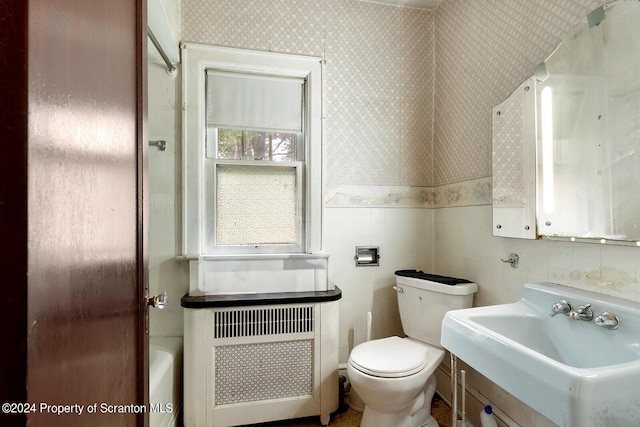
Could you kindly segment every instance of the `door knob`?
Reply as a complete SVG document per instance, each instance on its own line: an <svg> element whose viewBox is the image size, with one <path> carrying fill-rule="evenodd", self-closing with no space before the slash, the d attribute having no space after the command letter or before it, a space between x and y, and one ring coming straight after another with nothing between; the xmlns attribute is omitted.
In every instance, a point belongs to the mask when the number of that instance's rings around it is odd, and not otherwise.
<svg viewBox="0 0 640 427"><path fill-rule="evenodd" d="M164 308L166 304L168 299L166 291L158 295L148 298L147 299L147 305L155 308L162 309Z"/></svg>

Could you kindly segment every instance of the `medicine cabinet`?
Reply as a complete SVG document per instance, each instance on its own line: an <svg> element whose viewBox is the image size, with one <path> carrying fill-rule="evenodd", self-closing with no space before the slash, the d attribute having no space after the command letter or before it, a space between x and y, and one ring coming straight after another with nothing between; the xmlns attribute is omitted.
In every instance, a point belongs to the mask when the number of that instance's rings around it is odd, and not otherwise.
<svg viewBox="0 0 640 427"><path fill-rule="evenodd" d="M495 236L530 238L568 238L572 240L637 244L640 239L640 34L640 1L616 0L598 8L583 19L548 58L537 67L533 75L523 83L502 103L493 109L493 211Z"/></svg>

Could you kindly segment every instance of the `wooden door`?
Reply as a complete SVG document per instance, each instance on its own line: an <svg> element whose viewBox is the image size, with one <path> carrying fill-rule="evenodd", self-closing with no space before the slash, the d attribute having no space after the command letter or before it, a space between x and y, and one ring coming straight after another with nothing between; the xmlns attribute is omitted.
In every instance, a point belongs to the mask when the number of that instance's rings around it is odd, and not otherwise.
<svg viewBox="0 0 640 427"><path fill-rule="evenodd" d="M2 298L0 309L4 327L12 325L6 354L2 354L3 370L16 368L2 380L0 402L27 403L31 406L14 407L20 414L8 414L4 405L0 425L63 426L133 426L146 424L147 380L147 338L145 333L146 241L146 133L146 4L145 0L3 0L0 9L0 23L9 25L0 34L0 94L7 105L0 107L0 126L7 138L0 139L0 267L7 281L2 280L8 298Z"/></svg>

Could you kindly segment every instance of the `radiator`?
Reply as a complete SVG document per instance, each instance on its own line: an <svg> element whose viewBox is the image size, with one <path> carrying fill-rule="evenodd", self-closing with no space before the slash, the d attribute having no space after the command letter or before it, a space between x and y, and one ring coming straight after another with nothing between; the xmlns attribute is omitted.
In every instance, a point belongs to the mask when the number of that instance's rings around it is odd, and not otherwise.
<svg viewBox="0 0 640 427"><path fill-rule="evenodd" d="M221 405L244 402L253 402L292 397L308 397L313 395L313 347L314 341L313 306L243 309L214 312L214 325L215 405ZM256 342L256 337L268 337L274 340L266 342Z"/></svg>
<svg viewBox="0 0 640 427"><path fill-rule="evenodd" d="M329 313L337 309L326 304L312 303L308 304L221 308L185 310L185 426L224 427L316 415L320 415L323 425L328 423L330 414L337 406L337 351L327 351L336 348L337 336L337 313ZM328 388L334 381L335 390ZM192 398L194 404L187 409ZM324 328L326 336L321 334Z"/></svg>
<svg viewBox="0 0 640 427"><path fill-rule="evenodd" d="M214 339L274 335L283 335L313 332L314 308L312 304L305 306L287 306L276 308L257 308L249 309L241 308L214 312Z"/></svg>

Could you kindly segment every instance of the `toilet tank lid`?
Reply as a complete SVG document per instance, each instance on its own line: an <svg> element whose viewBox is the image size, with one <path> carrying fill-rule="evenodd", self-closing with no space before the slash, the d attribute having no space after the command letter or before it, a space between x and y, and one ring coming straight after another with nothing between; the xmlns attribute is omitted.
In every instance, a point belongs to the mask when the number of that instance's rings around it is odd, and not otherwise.
<svg viewBox="0 0 640 427"><path fill-rule="evenodd" d="M399 270L395 272L395 276L400 276L411 277L448 285L456 285L460 283L470 283L470 281L465 279L426 273L422 271L418 270Z"/></svg>
<svg viewBox="0 0 640 427"><path fill-rule="evenodd" d="M476 283L470 282L464 279L457 279L444 276L430 275L420 272L423 275L417 274L412 277L401 272L414 271L416 270L400 270L396 272L396 284L415 287L420 289L453 295L467 295L475 293L478 291L478 286ZM445 279L459 280L460 282L453 284L440 282Z"/></svg>

